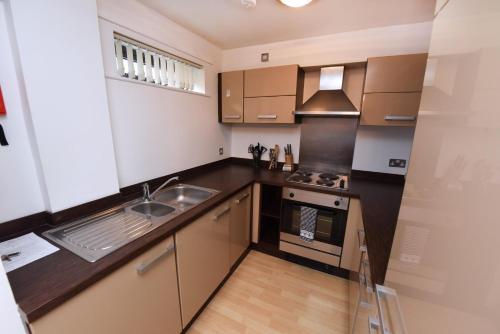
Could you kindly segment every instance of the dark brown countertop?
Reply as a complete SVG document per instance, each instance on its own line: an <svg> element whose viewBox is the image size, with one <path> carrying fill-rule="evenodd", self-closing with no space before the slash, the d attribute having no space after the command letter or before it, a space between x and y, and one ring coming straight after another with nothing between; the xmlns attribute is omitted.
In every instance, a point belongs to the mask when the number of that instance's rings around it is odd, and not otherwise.
<svg viewBox="0 0 500 334"><path fill-rule="evenodd" d="M250 166L228 159L227 163L219 165L215 168L208 168L203 172L183 179L181 182L220 190L219 194L136 240L93 263L88 262L59 246L60 250L50 255L11 272L8 275L17 303L30 322L35 320L140 254L146 250L174 233L249 184L256 182L281 186L285 185L306 189L318 190L317 188L287 183L285 179L289 174L276 171L270 171L263 169L255 169ZM402 185L374 181L351 179L350 190L341 193L361 199L368 250L372 267L372 276L375 283L383 282L388 261L403 189ZM47 224L34 231L38 234L50 228ZM340 192L321 188L321 192L338 193Z"/></svg>

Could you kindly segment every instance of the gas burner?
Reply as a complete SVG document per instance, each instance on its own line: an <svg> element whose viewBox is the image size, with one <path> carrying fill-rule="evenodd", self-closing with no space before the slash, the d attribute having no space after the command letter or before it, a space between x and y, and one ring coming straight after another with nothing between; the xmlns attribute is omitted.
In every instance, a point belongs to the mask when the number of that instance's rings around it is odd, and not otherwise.
<svg viewBox="0 0 500 334"><path fill-rule="evenodd" d="M306 177L308 177L312 175L312 172L307 170L300 170L300 169L296 171L295 174Z"/></svg>
<svg viewBox="0 0 500 334"><path fill-rule="evenodd" d="M318 185L331 187L335 184L334 181L333 181L328 178L319 178L316 182Z"/></svg>
<svg viewBox="0 0 500 334"><path fill-rule="evenodd" d="M335 174L329 173L320 173L318 177L323 180L329 180L334 181L339 179L339 176ZM318 183L319 185L319 182Z"/></svg>
<svg viewBox="0 0 500 334"><path fill-rule="evenodd" d="M299 175L293 175L289 180L293 182L310 183L312 180L309 176Z"/></svg>

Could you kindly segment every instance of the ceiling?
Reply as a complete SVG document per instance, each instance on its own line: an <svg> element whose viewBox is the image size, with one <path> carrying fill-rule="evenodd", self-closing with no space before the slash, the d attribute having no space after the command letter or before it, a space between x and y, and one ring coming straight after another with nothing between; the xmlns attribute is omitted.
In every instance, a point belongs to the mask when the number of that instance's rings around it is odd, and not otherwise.
<svg viewBox="0 0 500 334"><path fill-rule="evenodd" d="M241 5L241 0L138 0L143 4L159 12L173 21L198 34L215 44L224 49L236 48L246 46L336 33L392 25L421 22L431 20L434 12L435 0L315 0L308 6L301 8L290 8L283 5L277 0L257 0L256 8L246 8Z"/></svg>

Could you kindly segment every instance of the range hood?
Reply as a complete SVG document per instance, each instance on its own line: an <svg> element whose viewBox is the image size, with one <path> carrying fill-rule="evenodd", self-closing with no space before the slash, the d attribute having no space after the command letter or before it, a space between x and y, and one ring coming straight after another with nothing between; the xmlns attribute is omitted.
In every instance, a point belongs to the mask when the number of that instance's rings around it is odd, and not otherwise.
<svg viewBox="0 0 500 334"><path fill-rule="evenodd" d="M324 67L320 69L319 90L315 93L303 104L295 111L295 115L310 116L341 116L356 117L360 115L360 113L352 103L342 89L344 73L344 66L335 66L333 67Z"/></svg>

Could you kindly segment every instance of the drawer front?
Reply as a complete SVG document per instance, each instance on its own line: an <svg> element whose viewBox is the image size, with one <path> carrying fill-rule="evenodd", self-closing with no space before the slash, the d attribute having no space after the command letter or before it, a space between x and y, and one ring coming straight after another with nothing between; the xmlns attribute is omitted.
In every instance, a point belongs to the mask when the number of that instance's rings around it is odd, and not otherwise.
<svg viewBox="0 0 500 334"><path fill-rule="evenodd" d="M364 94L362 110L360 121L360 125L405 126L415 126L420 103L421 93L419 92L415 92L413 93L380 93Z"/></svg>
<svg viewBox="0 0 500 334"><path fill-rule="evenodd" d="M413 54L411 55L406 55L370 58L368 59L364 93L385 92L413 92L422 90L423 83L427 59L427 54Z"/></svg>
<svg viewBox="0 0 500 334"><path fill-rule="evenodd" d="M243 123L243 71L233 71L231 72L226 72L221 74L221 99L222 123Z"/></svg>
<svg viewBox="0 0 500 334"><path fill-rule="evenodd" d="M281 66L248 70L245 71L244 78L244 97L250 97L276 96L287 95L296 95L297 91L298 69L298 65L287 65L285 66Z"/></svg>
<svg viewBox="0 0 500 334"><path fill-rule="evenodd" d="M244 110L245 108L244 119L244 123L274 123L289 124L295 122L295 116L294 116L296 97L294 96L280 96L278 97L269 97L247 98L244 99Z"/></svg>

